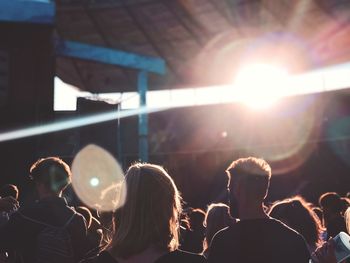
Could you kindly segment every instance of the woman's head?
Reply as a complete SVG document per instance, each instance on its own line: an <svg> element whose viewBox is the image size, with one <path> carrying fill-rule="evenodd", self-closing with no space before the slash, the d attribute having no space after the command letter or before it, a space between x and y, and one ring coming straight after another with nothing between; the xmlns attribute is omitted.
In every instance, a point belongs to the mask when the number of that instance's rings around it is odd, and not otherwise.
<svg viewBox="0 0 350 263"><path fill-rule="evenodd" d="M111 252L118 257L127 258L132 255L139 253L151 246L161 249L171 251L177 248L179 244L178 232L179 222L179 215L181 212L181 200L180 195L173 180L161 166L144 163L135 163L129 167L125 177L126 189L126 200L124 206L116 211L115 226L115 232L110 245Z"/></svg>
<svg viewBox="0 0 350 263"><path fill-rule="evenodd" d="M280 220L290 227L298 232L303 235L308 244L312 246L318 246L321 242L320 235L322 231L322 227L321 223L319 219L308 203L300 196L297 196L292 198L279 201L272 205L269 215L272 217Z"/></svg>

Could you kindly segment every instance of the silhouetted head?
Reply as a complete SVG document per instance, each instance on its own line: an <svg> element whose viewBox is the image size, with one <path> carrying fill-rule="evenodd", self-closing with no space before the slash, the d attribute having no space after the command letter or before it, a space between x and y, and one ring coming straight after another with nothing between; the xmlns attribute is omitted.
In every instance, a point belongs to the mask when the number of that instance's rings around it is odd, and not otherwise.
<svg viewBox="0 0 350 263"><path fill-rule="evenodd" d="M49 157L40 159L31 166L30 170L30 174L32 179L35 183L36 187L39 192L47 194L60 195L61 193L67 186L70 182L71 172L69 167L64 161L57 157Z"/></svg>
<svg viewBox="0 0 350 263"><path fill-rule="evenodd" d="M174 182L165 170L161 166L144 163L136 163L129 168L125 176L126 190L126 200L124 206L116 211L115 224L115 233L109 246L111 253L117 257L126 258L139 253L152 246L161 250L172 251L178 248L179 244L178 230L179 226L179 216L181 212L181 200L180 195Z"/></svg>
<svg viewBox="0 0 350 263"><path fill-rule="evenodd" d="M0 197L4 198L5 197L12 197L18 201L19 191L16 185L10 184L6 184L0 188Z"/></svg>
<svg viewBox="0 0 350 263"><path fill-rule="evenodd" d="M314 248L321 244L321 234L323 230L321 222L317 215L313 211L310 204L309 204L300 196L295 196L295 197L276 202L272 206L269 213L270 216L277 219L281 221L304 236L305 239L309 245Z"/></svg>
<svg viewBox="0 0 350 263"><path fill-rule="evenodd" d="M265 160L257 158L251 157L246 158L242 158L235 161L230 164L226 171L228 178L228 187L230 192L231 202L233 197L237 198L238 203L243 197L247 201L251 203L262 202L265 198L267 194L271 175L271 169L269 165Z"/></svg>
<svg viewBox="0 0 350 263"><path fill-rule="evenodd" d="M206 214L204 222L204 226L206 227L205 234L205 239L203 245L203 249L206 250L209 246L215 234L220 230L228 226L233 222L233 218L231 217L230 212L229 206L225 204L221 203L214 203L210 205L209 204Z"/></svg>
<svg viewBox="0 0 350 263"><path fill-rule="evenodd" d="M198 231L203 231L204 229L203 223L205 218L205 213L202 209L198 208L193 209L193 208L188 211L187 215L189 219L189 221L190 229L193 231L200 230Z"/></svg>
<svg viewBox="0 0 350 263"><path fill-rule="evenodd" d="M319 204L321 207L323 211L324 219L327 220L327 218L340 215L343 209L343 205L341 199L341 197L335 192L328 192L324 194L319 198Z"/></svg>

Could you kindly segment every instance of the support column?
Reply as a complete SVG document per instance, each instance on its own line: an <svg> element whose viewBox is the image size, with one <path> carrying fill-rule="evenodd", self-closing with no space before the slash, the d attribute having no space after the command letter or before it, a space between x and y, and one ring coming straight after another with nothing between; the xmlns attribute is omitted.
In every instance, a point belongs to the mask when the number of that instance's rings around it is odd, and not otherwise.
<svg viewBox="0 0 350 263"><path fill-rule="evenodd" d="M148 162L148 114L146 113L140 113L138 117L138 124L139 146L139 159L144 162ZM146 95L148 88L148 75L146 71L140 71L138 74L138 82L137 82L140 101L140 108L144 108L147 107L146 96Z"/></svg>

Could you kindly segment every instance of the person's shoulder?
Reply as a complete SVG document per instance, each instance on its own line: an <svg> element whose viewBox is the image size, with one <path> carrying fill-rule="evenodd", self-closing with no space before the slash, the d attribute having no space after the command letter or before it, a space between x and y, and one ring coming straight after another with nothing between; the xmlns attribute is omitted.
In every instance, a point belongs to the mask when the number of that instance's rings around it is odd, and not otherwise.
<svg viewBox="0 0 350 263"><path fill-rule="evenodd" d="M277 236L279 240L287 242L292 246L296 248L298 248L298 247L303 250L307 251L307 247L306 242L303 236L299 233L293 229L278 220L274 219L269 220L274 226L275 229L271 231Z"/></svg>
<svg viewBox="0 0 350 263"><path fill-rule="evenodd" d="M119 263L106 251L102 251L101 253L96 256L85 259L79 262L80 263Z"/></svg>
<svg viewBox="0 0 350 263"><path fill-rule="evenodd" d="M18 209L18 213L19 212L24 215L35 215L39 213L48 214L50 214L52 205L53 204L60 206L62 209L65 205L65 202L63 198L57 197L53 198L41 199L31 201L26 203Z"/></svg>
<svg viewBox="0 0 350 263"><path fill-rule="evenodd" d="M197 254L180 250L176 250L174 251L169 253L162 257L158 259L155 263L173 263L177 262L186 263L203 263L206 261L205 260L204 256Z"/></svg>
<svg viewBox="0 0 350 263"><path fill-rule="evenodd" d="M217 232L214 236L218 238L224 238L233 234L234 232L234 230L233 229L237 226L230 226L226 227L218 231Z"/></svg>
<svg viewBox="0 0 350 263"><path fill-rule="evenodd" d="M24 205L18 208L15 212L11 214L10 218L15 219L32 218L39 213L41 213L46 210L45 209L42 205L42 204L37 201L32 201L34 202L27 203Z"/></svg>
<svg viewBox="0 0 350 263"><path fill-rule="evenodd" d="M269 224L271 227L271 231L278 232L281 234L291 236L289 237L294 237L298 239L303 237L299 234L299 233L282 222L276 219L273 218L269 219Z"/></svg>
<svg viewBox="0 0 350 263"><path fill-rule="evenodd" d="M214 235L213 240L215 239L217 243L218 242L221 241L230 240L235 236L237 232L236 228L239 227L238 225L234 224L234 225L226 227L220 230Z"/></svg>

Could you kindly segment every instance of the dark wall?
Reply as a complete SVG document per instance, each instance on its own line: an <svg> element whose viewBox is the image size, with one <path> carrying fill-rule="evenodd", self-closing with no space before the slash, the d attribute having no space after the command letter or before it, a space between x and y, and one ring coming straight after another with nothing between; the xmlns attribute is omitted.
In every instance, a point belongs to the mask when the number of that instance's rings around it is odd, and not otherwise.
<svg viewBox="0 0 350 263"><path fill-rule="evenodd" d="M0 23L0 51L1 55L0 64L0 132L36 125L53 119L53 92L54 70L54 56L52 40L52 35L53 27L46 25L25 24L19 23ZM37 136L19 140L4 142L0 142L0 158L2 167L1 171L0 183L11 181L22 186L27 184L26 178L28 174L29 165L38 157L38 149L41 144L41 137Z"/></svg>

